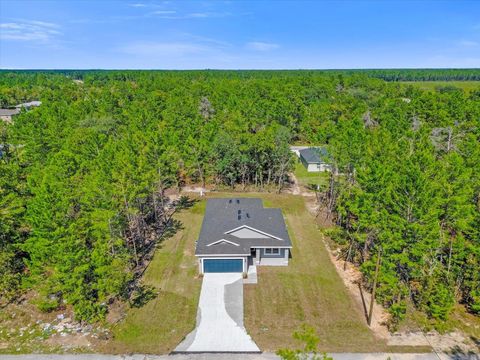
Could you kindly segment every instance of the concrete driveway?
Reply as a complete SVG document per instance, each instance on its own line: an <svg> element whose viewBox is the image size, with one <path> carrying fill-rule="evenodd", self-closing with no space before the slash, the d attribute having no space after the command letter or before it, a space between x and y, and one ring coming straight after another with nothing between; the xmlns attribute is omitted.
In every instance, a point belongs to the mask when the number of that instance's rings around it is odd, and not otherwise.
<svg viewBox="0 0 480 360"><path fill-rule="evenodd" d="M204 275L197 314L197 328L187 336L183 342L178 345L174 352L260 352L258 347L247 333L243 323L243 283L242 274L238 273L208 273Z"/></svg>

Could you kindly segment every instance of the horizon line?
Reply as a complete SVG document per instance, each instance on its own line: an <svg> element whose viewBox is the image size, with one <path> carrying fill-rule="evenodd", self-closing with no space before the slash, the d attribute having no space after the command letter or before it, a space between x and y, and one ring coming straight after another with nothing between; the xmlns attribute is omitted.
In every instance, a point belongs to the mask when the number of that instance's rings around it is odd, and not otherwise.
<svg viewBox="0 0 480 360"><path fill-rule="evenodd" d="M187 68L183 69L167 68L16 68L0 67L0 71L341 71L384 70L480 70L480 67L393 67L377 68L373 67L357 68L280 68L276 69L268 68L193 68L189 69Z"/></svg>

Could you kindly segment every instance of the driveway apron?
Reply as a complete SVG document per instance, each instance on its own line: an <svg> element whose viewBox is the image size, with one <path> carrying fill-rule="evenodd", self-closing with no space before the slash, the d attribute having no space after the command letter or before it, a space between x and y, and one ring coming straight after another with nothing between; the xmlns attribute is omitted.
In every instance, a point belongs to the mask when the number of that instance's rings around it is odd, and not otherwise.
<svg viewBox="0 0 480 360"><path fill-rule="evenodd" d="M178 345L174 352L260 352L260 350L248 334L243 324L243 279L241 273L205 273L203 280L197 315L197 328L187 336L184 341Z"/></svg>

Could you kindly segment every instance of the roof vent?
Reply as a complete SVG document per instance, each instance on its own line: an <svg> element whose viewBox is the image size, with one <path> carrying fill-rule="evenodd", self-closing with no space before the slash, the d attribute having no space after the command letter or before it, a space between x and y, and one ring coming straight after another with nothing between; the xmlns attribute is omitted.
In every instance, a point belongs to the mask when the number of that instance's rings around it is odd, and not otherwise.
<svg viewBox="0 0 480 360"><path fill-rule="evenodd" d="M246 213L246 217L249 218L250 218L250 217L249 213Z"/></svg>
<svg viewBox="0 0 480 360"><path fill-rule="evenodd" d="M233 203L232 202L232 199L229 199L229 204Z"/></svg>
<svg viewBox="0 0 480 360"><path fill-rule="evenodd" d="M242 214L241 213L241 210L238 210L238 215Z"/></svg>
<svg viewBox="0 0 480 360"><path fill-rule="evenodd" d="M241 215L238 215L238 220L241 220Z"/></svg>
<svg viewBox="0 0 480 360"><path fill-rule="evenodd" d="M240 204L240 200L238 199L236 199L237 204Z"/></svg>

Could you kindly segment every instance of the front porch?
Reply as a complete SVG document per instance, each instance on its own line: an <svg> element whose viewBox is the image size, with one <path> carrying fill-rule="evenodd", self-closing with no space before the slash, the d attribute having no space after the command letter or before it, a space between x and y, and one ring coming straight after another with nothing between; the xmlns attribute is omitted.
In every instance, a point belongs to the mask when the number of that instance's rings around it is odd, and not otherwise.
<svg viewBox="0 0 480 360"><path fill-rule="evenodd" d="M261 266L288 266L290 252L288 248L251 248L251 256L248 257L248 266L252 265ZM273 251L277 249L277 252Z"/></svg>

